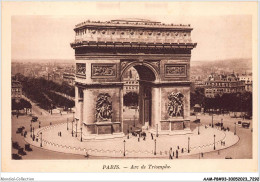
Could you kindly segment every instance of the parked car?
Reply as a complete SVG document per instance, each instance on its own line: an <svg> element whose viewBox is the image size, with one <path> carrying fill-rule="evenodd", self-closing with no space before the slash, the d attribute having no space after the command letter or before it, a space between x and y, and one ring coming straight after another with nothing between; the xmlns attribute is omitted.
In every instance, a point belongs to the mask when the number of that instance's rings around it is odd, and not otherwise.
<svg viewBox="0 0 260 182"><path fill-rule="evenodd" d="M21 160L22 158L20 155L16 154L12 154L12 159L17 160Z"/></svg>
<svg viewBox="0 0 260 182"><path fill-rule="evenodd" d="M38 119L38 117L36 116L32 116L32 122L36 122Z"/></svg>
<svg viewBox="0 0 260 182"><path fill-rule="evenodd" d="M23 129L21 126L19 129L18 127L16 132L17 134L22 133Z"/></svg>
<svg viewBox="0 0 260 182"><path fill-rule="evenodd" d="M24 156L22 155L26 155L26 153L23 148L21 148L18 150L18 154Z"/></svg>
<svg viewBox="0 0 260 182"><path fill-rule="evenodd" d="M200 119L197 119L192 122L196 123L200 123Z"/></svg>
<svg viewBox="0 0 260 182"><path fill-rule="evenodd" d="M21 148L18 143L19 142L12 142L12 147L15 149L20 149Z"/></svg>
<svg viewBox="0 0 260 182"><path fill-rule="evenodd" d="M28 151L32 151L32 147L31 149L30 144L25 144L25 150Z"/></svg>
<svg viewBox="0 0 260 182"><path fill-rule="evenodd" d="M242 125L243 128L249 128L250 124L250 123L243 122Z"/></svg>

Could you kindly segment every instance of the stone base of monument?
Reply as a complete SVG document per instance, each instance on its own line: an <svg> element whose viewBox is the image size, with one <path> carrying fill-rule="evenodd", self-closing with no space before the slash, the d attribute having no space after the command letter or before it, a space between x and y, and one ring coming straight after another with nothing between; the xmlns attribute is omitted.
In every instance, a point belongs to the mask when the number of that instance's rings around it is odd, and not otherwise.
<svg viewBox="0 0 260 182"><path fill-rule="evenodd" d="M122 133L121 123L119 122L115 122L107 121L105 122L97 122L89 124L83 124L83 139L107 139L124 137L125 136L123 132Z"/></svg>
<svg viewBox="0 0 260 182"><path fill-rule="evenodd" d="M184 119L174 119L170 120L162 120L161 123L161 129L158 129L158 132L156 128L149 129L149 132L155 134L156 136L157 132L159 135L181 135L190 134L193 132L190 129L190 120Z"/></svg>

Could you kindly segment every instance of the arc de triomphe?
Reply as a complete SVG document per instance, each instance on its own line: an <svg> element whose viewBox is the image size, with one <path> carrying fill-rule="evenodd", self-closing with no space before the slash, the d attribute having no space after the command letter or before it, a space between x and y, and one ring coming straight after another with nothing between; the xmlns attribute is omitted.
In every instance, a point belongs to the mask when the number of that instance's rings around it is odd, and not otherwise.
<svg viewBox="0 0 260 182"><path fill-rule="evenodd" d="M167 134L185 133L190 131L190 66L191 50L196 47L196 43L192 43L191 38L191 34L192 28L188 25L163 24L163 23L139 19L131 20L113 20L105 22L99 22L87 21L76 25L74 30L76 34L75 40L70 46L75 50L76 66L75 91L76 93L75 99L76 113L75 117L77 124L77 131L83 130L84 138L96 138L102 136L118 137L123 135L122 131L123 123L123 80L122 76L129 68L134 67L137 71L139 75L139 124L148 126L148 131L152 133Z"/></svg>

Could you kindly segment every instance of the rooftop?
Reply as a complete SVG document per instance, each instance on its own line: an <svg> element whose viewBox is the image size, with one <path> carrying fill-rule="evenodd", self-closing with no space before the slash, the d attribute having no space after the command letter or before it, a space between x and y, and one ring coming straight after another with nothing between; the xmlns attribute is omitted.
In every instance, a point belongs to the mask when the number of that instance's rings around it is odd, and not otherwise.
<svg viewBox="0 0 260 182"><path fill-rule="evenodd" d="M167 24L156 21L153 21L145 19L137 19L129 18L127 19L119 19L101 22L102 21L92 21L88 20L80 23L75 26L75 29L79 29L84 27L87 26L99 26L114 27L112 26L121 27L143 27L150 28L154 27L159 28L173 28L192 29L190 26L190 24L186 25L182 24Z"/></svg>

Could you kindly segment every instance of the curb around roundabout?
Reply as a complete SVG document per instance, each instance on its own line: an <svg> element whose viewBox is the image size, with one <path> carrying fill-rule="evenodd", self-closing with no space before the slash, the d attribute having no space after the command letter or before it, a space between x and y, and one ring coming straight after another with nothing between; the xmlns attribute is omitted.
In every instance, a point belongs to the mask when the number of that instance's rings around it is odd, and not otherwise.
<svg viewBox="0 0 260 182"><path fill-rule="evenodd" d="M86 156L113 158L169 158L169 149L172 148L175 153L178 152L178 156L191 155L221 150L228 148L234 145L239 141L239 137L230 131L224 131L214 128L207 127L203 128L201 124L200 135L198 135L196 129L193 130L192 134L167 136L160 136L153 141L149 136L145 141L141 137L138 143L137 137L131 136L128 140L126 136L121 138L98 140L85 140L81 142L79 133L77 137L72 137L71 132L73 130L67 130L67 122L58 124L47 126L41 128L35 129L35 141L29 136L23 139L28 143L36 147L52 151L70 154L76 154ZM215 144L212 136L216 135ZM58 132L62 132L62 136L57 135ZM225 142L225 145L222 145L221 142ZM189 136L190 141L186 140Z"/></svg>

